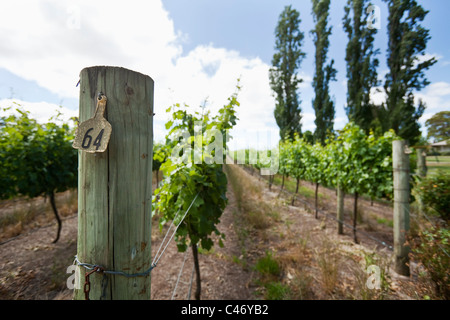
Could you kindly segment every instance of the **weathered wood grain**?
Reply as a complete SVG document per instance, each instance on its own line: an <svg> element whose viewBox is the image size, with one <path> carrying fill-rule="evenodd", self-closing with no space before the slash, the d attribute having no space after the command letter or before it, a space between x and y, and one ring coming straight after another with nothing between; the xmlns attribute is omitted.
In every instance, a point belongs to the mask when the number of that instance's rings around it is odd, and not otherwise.
<svg viewBox="0 0 450 320"><path fill-rule="evenodd" d="M399 274L406 276L410 274L408 253L409 255L409 246L407 245L406 238L410 226L409 217L409 200L410 195L409 184L409 156L405 152L405 146L406 144L404 140L393 141L393 169L394 199L394 207L393 211L394 219L394 244L395 266L395 271Z"/></svg>
<svg viewBox="0 0 450 320"><path fill-rule="evenodd" d="M78 248L77 253L79 261L103 266L108 270L123 271L127 273L138 273L147 270L151 263L151 225L153 116L154 82L150 77L124 68L99 66L82 69L80 76L80 122L93 117L98 92L103 92L108 98L105 117L112 126L112 132L107 150L102 153L87 153L79 150ZM150 276L130 278L118 275L108 275L108 288L103 292L101 287L102 275L97 273L90 276L91 287L90 292L90 299L99 299L104 292L106 299L150 299ZM81 269L81 289L75 290L74 299L84 299L83 287L85 269Z"/></svg>

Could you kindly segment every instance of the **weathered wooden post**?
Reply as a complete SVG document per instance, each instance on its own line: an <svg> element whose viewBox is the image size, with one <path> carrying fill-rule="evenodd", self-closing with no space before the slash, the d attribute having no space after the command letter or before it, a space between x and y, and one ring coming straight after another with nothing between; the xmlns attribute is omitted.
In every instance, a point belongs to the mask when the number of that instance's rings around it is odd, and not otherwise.
<svg viewBox="0 0 450 320"><path fill-rule="evenodd" d="M91 118L97 118L104 108L104 116L111 126L112 133L105 152L95 152L98 147L104 143L102 134L94 133L96 128L77 133L82 135L79 147L78 218L78 240L77 257L80 263L98 265L109 271L121 272L121 274L94 272L88 276L90 285L85 289L85 268L81 267L80 288L75 290L74 299L85 299L86 290L90 299L150 299L150 275L127 277L126 275L142 273L151 267L151 220L152 186L153 114L154 82L150 77L133 71L117 67L98 66L83 69L80 74L80 98L79 119L81 123ZM106 107L102 107L98 96L100 92L106 97Z"/></svg>
<svg viewBox="0 0 450 320"><path fill-rule="evenodd" d="M343 231L344 211L344 194L345 196L344 190L340 187L338 185L337 192L337 212L338 230L338 234L340 234L340 235L344 233Z"/></svg>
<svg viewBox="0 0 450 320"><path fill-rule="evenodd" d="M418 148L416 149L417 161L417 175L418 175L423 178L424 177L426 177L427 173L426 159L426 155L425 148Z"/></svg>
<svg viewBox="0 0 450 320"><path fill-rule="evenodd" d="M416 149L417 161L417 165L416 174L421 178L425 178L427 174L426 159L426 157L425 148L418 148ZM420 193L418 193L416 198L417 198L418 209L419 215L423 216L424 212L424 206L422 197Z"/></svg>
<svg viewBox="0 0 450 320"><path fill-rule="evenodd" d="M406 152L406 145L404 140L393 141L393 147L394 199L394 244L395 266L395 271L399 274L406 276L410 275L408 252L409 254L409 246L406 245L406 235L409 230L409 201L410 197L409 178L409 156Z"/></svg>

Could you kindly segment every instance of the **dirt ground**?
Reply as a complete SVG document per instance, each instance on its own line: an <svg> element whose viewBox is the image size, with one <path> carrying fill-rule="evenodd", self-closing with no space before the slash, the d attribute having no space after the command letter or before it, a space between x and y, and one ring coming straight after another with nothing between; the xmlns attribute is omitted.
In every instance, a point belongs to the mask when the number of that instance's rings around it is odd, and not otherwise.
<svg viewBox="0 0 450 320"><path fill-rule="evenodd" d="M337 236L335 221L323 217L316 219L299 201L295 206L291 206L289 196L284 196L275 185L269 192L266 181L256 177L235 166L242 178L253 184L261 186L257 201L266 203L277 215L270 219L270 224L262 229L249 229L243 242L239 217L241 211L231 185L227 194L229 203L223 214L218 229L226 235L223 249L216 245L208 252L204 252L200 255L201 281L202 285L201 300L219 300L230 299L243 300L264 298L264 289L260 282L261 276L253 266L268 251L273 252L282 266L282 271L278 281L288 284L295 282L296 294L287 297L313 299L359 299L357 285L354 273L355 262L363 258L357 258L361 252L377 252L389 258L392 253L376 241L361 236L360 244L354 244L351 230L345 230L345 235ZM76 253L77 219L76 212L65 216L60 240L57 244L52 243L56 228L56 224L31 229L13 238L0 242L0 299L31 299L35 300L46 299L68 300L72 298L72 291L66 287L67 267L71 265ZM191 279L193 268L192 255L189 250L186 255L178 252L173 240L152 273L151 299L161 300L194 298L195 280L191 286ZM320 256L325 243L333 243L332 251L338 246L342 257L351 257L339 265L338 276L342 280L331 290L324 289L324 280L321 271ZM388 299L417 299L421 297L414 276L407 278L392 274ZM388 228L377 226L370 229L371 234L390 244L392 239ZM152 236L152 254L155 254L164 236L158 229L157 221L154 221ZM330 195L322 200L323 208L328 204L333 205L332 191ZM386 214L383 207L376 204L373 210L379 210L380 215ZM300 271L309 273L307 280L298 276ZM297 288L304 288L307 292L298 293ZM299 250L299 243L303 243L303 249ZM179 272L185 258L184 269ZM298 283L299 279L306 282ZM362 205L368 205L361 200Z"/></svg>
<svg viewBox="0 0 450 320"><path fill-rule="evenodd" d="M0 245L0 299L52 299L63 300L72 299L73 291L66 288L66 280L71 275L67 273L67 267L72 264L76 250L77 226L77 214L64 218L60 240L56 244L52 243L56 228L56 224L34 229L11 239L3 241ZM235 255L239 256L240 249L236 246L237 242L233 226L233 211L235 207L233 192L229 190L228 194L229 204L223 214L219 229L226 234L223 248L214 247L214 251L201 255L200 262L202 285L202 299L235 299L244 300L253 298L251 285L252 271L245 271L232 262L231 256ZM184 253L178 253L174 240L172 241L159 262L157 267L152 271L152 286L151 298L161 300L180 299L184 299L188 297L193 265L191 252L187 250L187 254L182 275L175 291L179 272L185 258ZM157 225L157 221L153 221L152 246L152 255L156 253L163 239L164 234L160 233ZM194 297L195 283L193 285L191 299Z"/></svg>

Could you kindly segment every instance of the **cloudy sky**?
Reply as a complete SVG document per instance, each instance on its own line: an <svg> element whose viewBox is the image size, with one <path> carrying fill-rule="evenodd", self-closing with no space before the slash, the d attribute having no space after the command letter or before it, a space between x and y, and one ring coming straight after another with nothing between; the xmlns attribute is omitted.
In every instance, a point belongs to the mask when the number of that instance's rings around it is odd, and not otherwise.
<svg viewBox="0 0 450 320"><path fill-rule="evenodd" d="M237 78L241 78L242 90L239 96L241 104L238 113L240 120L233 134L238 140L236 147L272 145L278 141L278 128L273 117L274 101L268 82L268 72L274 51L274 30L279 16L285 5L290 4L301 13L301 29L305 34L303 49L307 55L300 68L299 75L304 81L299 89L303 119L303 130L314 130L314 112L310 104L314 96L311 85L314 63L314 49L310 31L313 27L310 1L258 0L231 0L223 1L191 0L111 1L20 0L0 2L0 106L8 106L15 100L43 122L54 114L59 105L65 117L78 116L79 74L83 68L98 65L120 66L149 75L155 82L155 106L154 133L157 140L164 138L164 124L168 116L165 112L166 108L174 103L185 103L193 107L204 105L213 112L226 103L228 97L234 92ZM427 49L427 55L437 57L440 61L425 74L432 84L416 95L425 101L428 107L421 123L437 112L450 109L450 47L448 40L450 2L446 0L418 1L430 12L423 25L430 30L432 38ZM336 103L335 129L342 128L347 121L344 109L346 99L345 50L347 39L341 25L344 1L332 1L330 21L333 28L329 56L335 59L338 71L337 80L330 87ZM387 7L381 0L374 0L380 8L381 27L376 38L376 46L381 49L379 75L383 79L387 71L385 57L387 39L386 32ZM377 101L383 101L383 94L377 94L372 98Z"/></svg>

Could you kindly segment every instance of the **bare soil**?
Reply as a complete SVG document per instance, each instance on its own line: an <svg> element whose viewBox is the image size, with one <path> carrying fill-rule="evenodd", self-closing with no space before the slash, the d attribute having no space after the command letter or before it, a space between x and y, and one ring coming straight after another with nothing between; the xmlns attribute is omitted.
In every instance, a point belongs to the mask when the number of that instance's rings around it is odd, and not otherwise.
<svg viewBox="0 0 450 320"><path fill-rule="evenodd" d="M300 202L290 206L290 195L282 194L276 185L269 191L265 180L251 175L239 167L233 166L240 176L249 183L260 186L260 192L254 195L256 203L265 204L271 213L268 224L262 227L247 227L242 224L242 210L230 184L227 193L229 203L217 228L226 235L223 248L216 245L208 252L200 252L200 260L202 291L200 299L211 300L236 299L242 300L267 298L267 288L263 285L269 281L254 268L256 262L268 252L272 252L281 267L280 275L272 280L293 288L283 298L290 299L361 299L361 285L357 282L364 270L356 273L358 263L364 260L364 253L375 252L390 260L392 252L376 241L361 236L359 245L354 243L351 231L347 229L345 235L337 236L336 222L323 216L318 219ZM56 228L56 222L42 227L24 228L22 233L8 239L2 238L0 244L0 299L72 299L72 291L66 287L67 267L72 264L76 250L77 226L77 214L73 212L66 215L63 221L61 237L58 243L52 244ZM192 279L193 263L190 249L186 254L177 252L176 243L172 241L157 266L152 272L151 299L160 300L194 298L195 283ZM422 290L416 276L402 277L391 272L387 299L420 299ZM337 272L335 282L330 285L323 272L323 259L337 259L333 271ZM378 224L369 230L370 234L390 244L392 236L388 228ZM160 231L154 218L152 236L152 254L156 254L164 235ZM362 206L368 206L380 216L389 216L386 206L375 203L373 207L362 201ZM322 199L321 207L333 206L335 199L331 190L320 190L328 195Z"/></svg>

